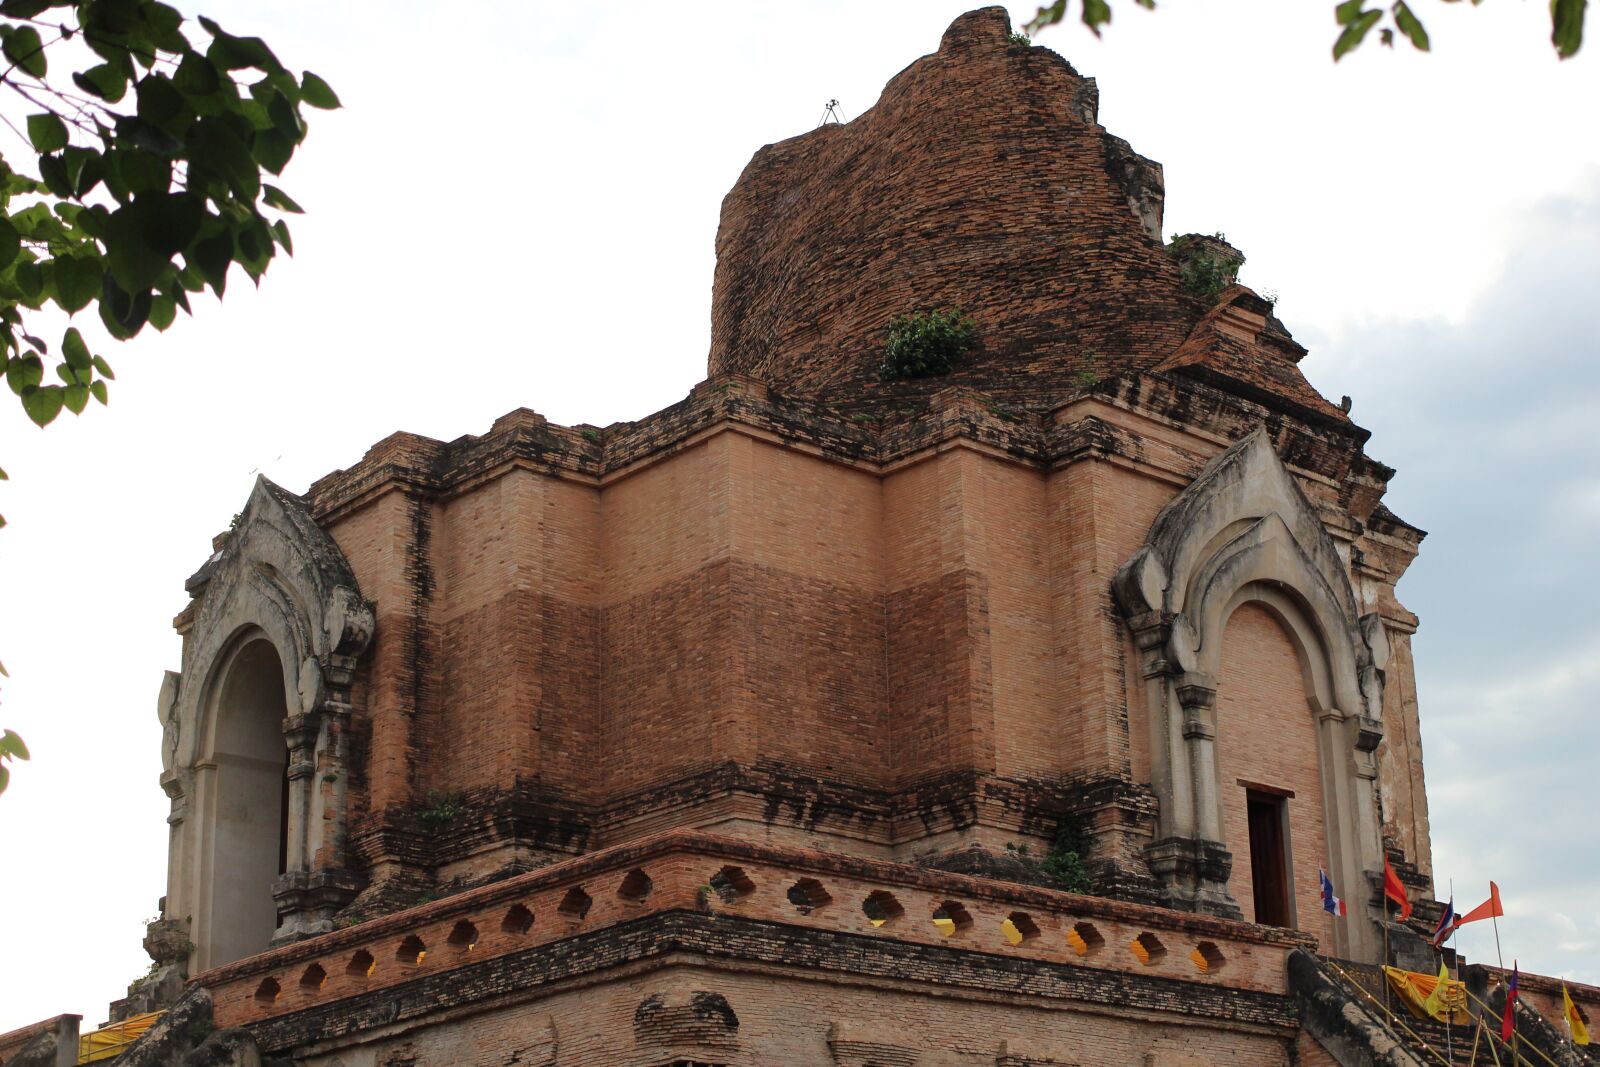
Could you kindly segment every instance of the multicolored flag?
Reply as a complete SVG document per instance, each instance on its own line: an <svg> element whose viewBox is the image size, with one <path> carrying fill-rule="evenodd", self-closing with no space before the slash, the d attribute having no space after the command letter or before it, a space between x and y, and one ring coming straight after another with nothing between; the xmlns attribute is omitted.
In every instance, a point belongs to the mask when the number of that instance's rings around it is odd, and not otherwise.
<svg viewBox="0 0 1600 1067"><path fill-rule="evenodd" d="M1319 867L1319 877L1322 906L1325 911L1337 916L1344 916L1348 913L1344 900L1335 895L1334 886L1325 871Z"/></svg>
<svg viewBox="0 0 1600 1067"><path fill-rule="evenodd" d="M1456 923L1456 917L1453 907L1453 896L1448 902L1432 935L1432 945L1439 950L1454 930Z"/></svg>
<svg viewBox="0 0 1600 1067"><path fill-rule="evenodd" d="M1409 918L1412 912L1412 905L1398 876L1393 869L1387 856L1385 854L1383 877L1383 892L1386 897L1396 902L1400 908L1400 919L1403 921Z"/></svg>
<svg viewBox="0 0 1600 1067"><path fill-rule="evenodd" d="M1491 880L1490 885L1490 899L1459 918L1455 923L1457 927L1464 924L1489 918L1505 915L1499 896L1497 885Z"/></svg>
<svg viewBox="0 0 1600 1067"><path fill-rule="evenodd" d="M1576 1045L1588 1045L1590 1041L1588 1030L1582 1016L1573 1002L1563 980L1562 985L1563 1010L1568 1025L1572 1042Z"/></svg>
<svg viewBox="0 0 1600 1067"><path fill-rule="evenodd" d="M1500 1035L1502 1042L1509 1042L1515 1030L1515 1010L1518 993L1518 965L1514 959L1514 968L1507 987Z"/></svg>

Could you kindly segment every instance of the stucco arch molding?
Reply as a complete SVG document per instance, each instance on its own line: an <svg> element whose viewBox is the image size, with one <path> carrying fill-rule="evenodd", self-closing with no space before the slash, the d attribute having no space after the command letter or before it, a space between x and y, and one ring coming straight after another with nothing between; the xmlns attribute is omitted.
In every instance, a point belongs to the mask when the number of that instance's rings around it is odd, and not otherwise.
<svg viewBox="0 0 1600 1067"><path fill-rule="evenodd" d="M302 500L260 476L236 526L223 546L185 585L201 604L186 643L182 674L162 687L172 702L162 710L168 732L168 769L194 767L207 733L203 717L211 677L239 635L255 629L273 642L285 667L285 701L291 713L313 718L328 710L348 712L350 687L358 659L371 640L374 626L373 608L361 597L354 575L338 546L316 525Z"/></svg>
<svg viewBox="0 0 1600 1067"><path fill-rule="evenodd" d="M1257 601L1277 615L1294 639L1311 704L1328 741L1321 758L1334 779L1328 799L1337 829L1332 836L1341 855L1330 864L1353 876L1371 864L1377 844L1375 813L1368 811L1375 750L1382 737L1383 674L1390 651L1379 617L1360 614L1344 562L1317 513L1260 428L1220 454L1158 514L1144 542L1115 575L1112 592L1139 649L1152 719L1152 777L1161 803L1156 843L1150 848L1151 867L1175 904L1226 914L1238 911L1225 889L1232 856L1220 838L1215 758L1216 694L1223 630L1232 611L1245 601Z"/></svg>
<svg viewBox="0 0 1600 1067"><path fill-rule="evenodd" d="M1329 712L1370 720L1362 728L1377 731L1368 748L1381 738L1382 676L1390 651L1378 615L1360 616L1345 565L1319 517L1273 449L1265 429L1258 429L1215 458L1157 517L1145 542L1118 571L1112 586L1120 608L1144 649L1151 644L1170 671L1215 674L1220 652L1220 632L1239 590L1255 582L1278 584L1299 604L1314 630L1327 666L1308 688Z"/></svg>

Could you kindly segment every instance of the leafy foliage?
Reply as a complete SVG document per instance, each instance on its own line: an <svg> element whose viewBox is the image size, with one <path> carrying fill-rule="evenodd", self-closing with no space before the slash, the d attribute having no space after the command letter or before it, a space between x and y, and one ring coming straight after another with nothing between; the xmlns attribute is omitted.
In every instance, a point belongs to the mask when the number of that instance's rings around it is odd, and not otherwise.
<svg viewBox="0 0 1600 1067"><path fill-rule="evenodd" d="M314 73L291 74L260 38L233 36L209 18L198 18L200 45L191 41L179 11L157 0L0 0L0 50L8 63L0 83L26 109L25 134L9 116L0 117L32 149L25 162L0 156L0 368L30 421L45 427L64 409L79 415L91 399L106 404L113 370L73 326L65 331L57 357L26 325L26 314L52 303L72 316L94 304L107 333L118 340L134 337L148 324L164 331L207 285L220 298L233 263L258 283L279 248L292 252L288 224L263 212L299 213L299 205L263 177L280 174L307 133L301 107L337 108L337 95Z"/></svg>
<svg viewBox="0 0 1600 1067"><path fill-rule="evenodd" d="M436 830L451 826L466 810L466 801L464 795L457 793L448 793L442 794L430 789L427 798L428 807L418 812L418 819L431 830Z"/></svg>
<svg viewBox="0 0 1600 1067"><path fill-rule="evenodd" d="M1221 254L1195 235L1179 235L1175 234L1167 246L1168 251L1180 265L1181 283L1185 291L1207 305L1213 304L1224 289L1234 284L1243 261L1241 257ZM1220 233L1214 235L1217 240L1225 242L1225 236Z"/></svg>
<svg viewBox="0 0 1600 1067"><path fill-rule="evenodd" d="M0 733L0 792L4 792L9 783L10 771L7 765L12 759L29 760L30 754L22 739L13 731L8 729Z"/></svg>
<svg viewBox="0 0 1600 1067"><path fill-rule="evenodd" d="M879 369L881 378L886 381L921 378L946 374L977 343L976 325L959 310L945 309L896 316L890 321L884 357Z"/></svg>
<svg viewBox="0 0 1600 1067"><path fill-rule="evenodd" d="M1083 845L1076 827L1069 822L1062 822L1058 827L1056 839L1042 860L1040 865L1043 870L1061 883L1063 888L1070 892L1087 893L1092 891L1087 869L1081 858Z"/></svg>
<svg viewBox="0 0 1600 1067"><path fill-rule="evenodd" d="M81 415L91 399L106 405L114 372L74 325L66 327L56 356L27 321L50 304L72 316L94 305L109 336L124 341L150 325L163 332L207 285L219 299L234 263L257 283L279 249L293 253L287 222L262 212L299 213L302 208L263 175L280 175L307 133L302 107L337 109L340 101L326 82L310 71L295 77L260 38L234 36L204 16L192 41L178 10L158 0L0 0L0 95L28 113L17 117L0 108L0 119L25 145L21 160L0 155L0 375L32 423L46 427L64 410ZM0 792L9 784L9 761L30 758L22 739L9 729L0 736Z"/></svg>
<svg viewBox="0 0 1600 1067"><path fill-rule="evenodd" d="M1361 44L1376 27L1382 44L1392 47L1397 33L1406 38L1418 51L1430 51L1431 43L1423 24L1406 0L1395 0L1388 9L1366 7L1366 0L1343 0L1333 9L1340 31L1331 50L1335 62ZM1552 27L1551 42L1561 60L1575 55L1581 47L1587 0L1550 0ZM1113 20L1110 0L1080 0L1080 20L1098 37L1102 28ZM1056 0L1039 8L1025 28L1031 34L1066 20L1070 6L1068 0ZM1156 0L1132 0L1140 6L1154 10ZM1482 0L1471 0L1476 7ZM1386 16L1391 24L1384 25Z"/></svg>

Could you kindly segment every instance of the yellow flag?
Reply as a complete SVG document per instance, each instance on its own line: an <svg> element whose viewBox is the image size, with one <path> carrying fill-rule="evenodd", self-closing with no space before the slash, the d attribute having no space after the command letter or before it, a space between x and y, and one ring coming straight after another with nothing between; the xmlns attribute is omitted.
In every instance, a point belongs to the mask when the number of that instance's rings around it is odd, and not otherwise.
<svg viewBox="0 0 1600 1067"><path fill-rule="evenodd" d="M1424 1010L1433 1018L1443 1020L1447 1009L1446 1000L1446 995L1449 979L1449 972L1442 958L1440 968L1435 986L1424 1002Z"/></svg>
<svg viewBox="0 0 1600 1067"><path fill-rule="evenodd" d="M1562 988L1564 1013L1568 1024L1573 1043L1577 1045L1588 1045L1590 1041L1588 1030L1563 981Z"/></svg>

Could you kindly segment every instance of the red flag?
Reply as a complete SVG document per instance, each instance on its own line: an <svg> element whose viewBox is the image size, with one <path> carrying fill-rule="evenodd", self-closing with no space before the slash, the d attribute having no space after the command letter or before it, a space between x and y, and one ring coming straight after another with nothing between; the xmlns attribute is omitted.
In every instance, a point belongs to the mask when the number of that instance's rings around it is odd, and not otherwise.
<svg viewBox="0 0 1600 1067"><path fill-rule="evenodd" d="M1456 926L1488 918L1501 916L1505 914L1499 896L1497 885L1490 881L1490 896L1489 900L1462 916L1455 922Z"/></svg>
<svg viewBox="0 0 1600 1067"><path fill-rule="evenodd" d="M1514 968L1507 987L1500 1037L1503 1043L1509 1042L1515 1029L1515 1008L1518 995L1518 967L1514 959Z"/></svg>
<svg viewBox="0 0 1600 1067"><path fill-rule="evenodd" d="M1384 879L1383 890L1385 896L1398 904L1400 908L1400 918L1403 922L1412 914L1412 907L1402 883L1390 864L1388 857L1385 855L1383 879Z"/></svg>

